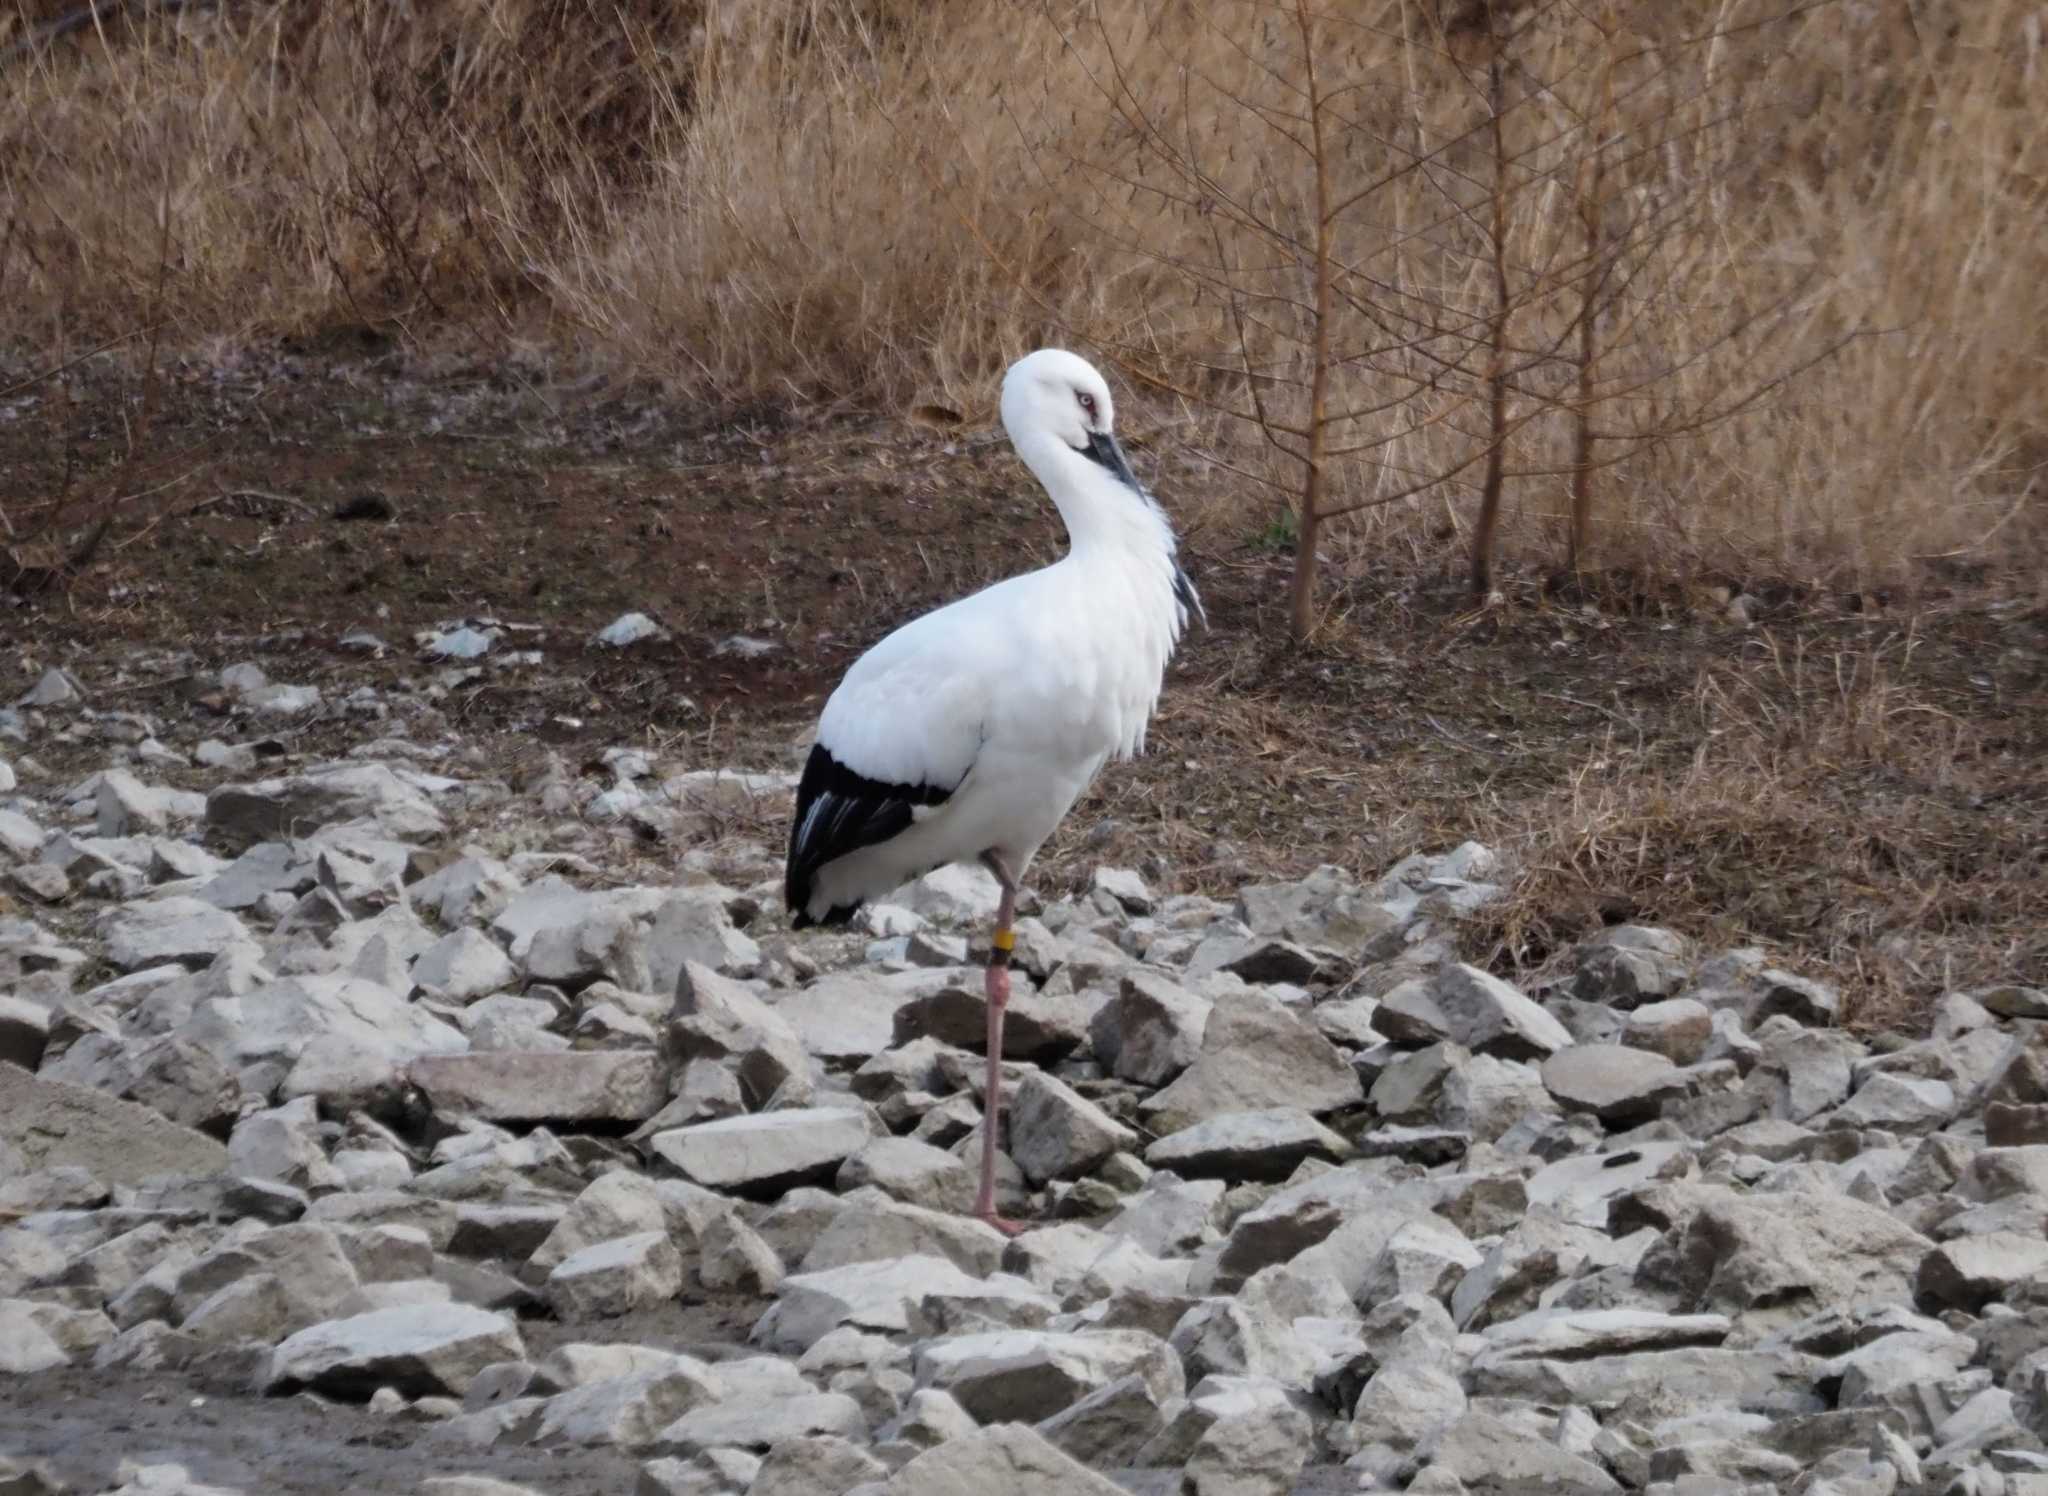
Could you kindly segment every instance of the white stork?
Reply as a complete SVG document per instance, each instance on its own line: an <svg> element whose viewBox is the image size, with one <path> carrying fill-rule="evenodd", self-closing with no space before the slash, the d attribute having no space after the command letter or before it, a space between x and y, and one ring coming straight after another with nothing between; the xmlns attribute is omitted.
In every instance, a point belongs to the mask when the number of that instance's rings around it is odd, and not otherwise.
<svg viewBox="0 0 2048 1496"><path fill-rule="evenodd" d="M1001 419L1016 451L1051 496L1069 533L1070 553L1053 565L1005 580L901 626L858 660L826 703L799 789L786 866L785 898L796 928L846 922L862 903L942 865L979 860L1002 888L986 973L988 1064L977 1216L1006 1231L1019 1229L996 1215L994 1195L1003 1029L1018 884L1038 851L1108 759L1140 752L1169 659L1200 597L1176 559L1176 537L1166 515L1135 477L1114 435L1111 391L1094 366L1070 352L1046 348L1010 367L1002 386Z"/></svg>

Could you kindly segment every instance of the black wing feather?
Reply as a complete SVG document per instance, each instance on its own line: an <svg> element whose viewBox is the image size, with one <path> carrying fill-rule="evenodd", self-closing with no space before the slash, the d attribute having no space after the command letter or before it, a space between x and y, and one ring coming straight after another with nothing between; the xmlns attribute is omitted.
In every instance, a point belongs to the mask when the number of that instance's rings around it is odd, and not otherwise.
<svg viewBox="0 0 2048 1496"><path fill-rule="evenodd" d="M911 827L914 807L943 805L953 791L939 786L888 784L859 775L838 762L823 744L814 745L801 777L786 864L785 899L795 928L846 923L859 906L857 902L832 908L819 920L809 915L808 906L815 876L825 864L860 849L888 841Z"/></svg>

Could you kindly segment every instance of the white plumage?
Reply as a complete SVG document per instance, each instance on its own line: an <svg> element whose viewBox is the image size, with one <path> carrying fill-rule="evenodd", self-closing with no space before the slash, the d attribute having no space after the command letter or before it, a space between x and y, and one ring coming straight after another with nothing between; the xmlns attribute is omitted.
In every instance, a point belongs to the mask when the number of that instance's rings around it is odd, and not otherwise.
<svg viewBox="0 0 2048 1496"><path fill-rule="evenodd" d="M1113 412L1107 385L1088 362L1061 350L1042 350L1013 365L1004 382L1001 416L1012 442L1056 503L1070 533L1071 553L1048 567L1001 582L902 626L855 663L824 708L792 835L787 893L799 924L849 916L859 904L935 867L995 852L1017 878L1107 760L1141 750L1170 655L1198 598L1176 561L1176 536L1160 507L1138 487L1112 435ZM876 817L858 815L861 799L905 810L882 817L889 835L857 845Z"/></svg>
<svg viewBox="0 0 2048 1496"><path fill-rule="evenodd" d="M827 703L799 790L786 876L786 897L796 925L844 922L864 902L940 865L981 860L1005 887L989 977L991 1050L999 1054L1007 943L1018 879L1105 762L1139 752L1161 689L1164 669L1199 598L1176 559L1176 537L1164 513L1138 483L1113 435L1113 408L1107 384L1089 362L1062 350L1041 350L1012 365L1004 380L1000 413L1011 443L1051 496L1069 532L1070 553L1051 566L1006 580L904 625L858 659ZM992 1129L980 1213L991 1217Z"/></svg>

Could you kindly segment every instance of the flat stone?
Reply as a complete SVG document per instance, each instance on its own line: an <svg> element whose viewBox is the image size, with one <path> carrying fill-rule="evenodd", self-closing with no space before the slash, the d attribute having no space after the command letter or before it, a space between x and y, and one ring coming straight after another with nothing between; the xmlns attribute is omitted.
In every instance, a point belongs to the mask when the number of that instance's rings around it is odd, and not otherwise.
<svg viewBox="0 0 2048 1496"><path fill-rule="evenodd" d="M106 1185L134 1185L156 1176L205 1177L227 1169L228 1150L212 1137L173 1123L153 1109L107 1096L97 1091L32 1076L15 1065L0 1062L0 1141L16 1150L30 1169L78 1167Z"/></svg>
<svg viewBox="0 0 2048 1496"><path fill-rule="evenodd" d="M1492 1359L1583 1358L1699 1346L1718 1346L1728 1337L1732 1321L1719 1314L1671 1315L1649 1310L1622 1309L1586 1311L1547 1309L1496 1322L1485 1330L1485 1356Z"/></svg>
<svg viewBox="0 0 2048 1496"><path fill-rule="evenodd" d="M102 917L99 927L107 962L121 971L131 971L174 962L196 970L230 947L250 943L250 934L239 917L203 900L185 895L123 905Z"/></svg>
<svg viewBox="0 0 2048 1496"><path fill-rule="evenodd" d="M980 1423L1035 1422L1055 1415L1086 1396L1126 1376L1139 1376L1159 1404L1182 1396L1185 1386L1180 1361L1164 1340L1138 1330L1077 1331L1003 1330L947 1337L926 1343L916 1355L915 1372L919 1386L943 1389Z"/></svg>
<svg viewBox="0 0 2048 1496"><path fill-rule="evenodd" d="M880 1334L907 1334L913 1309L929 1295L943 1295L963 1302L987 1298L993 1310L1005 1304L1028 1304L1048 1314L1058 1311L1058 1303L1017 1278L997 1273L984 1280L972 1277L944 1257L911 1256L858 1263L818 1272L793 1274L782 1281L776 1302L756 1325L751 1338L771 1350L800 1354L833 1329L845 1325Z"/></svg>
<svg viewBox="0 0 2048 1496"><path fill-rule="evenodd" d="M1216 1006L1205 1026L1201 1053L1190 1070L1140 1105L1151 1126L1164 1135L1228 1113L1291 1107L1321 1115L1362 1101L1361 1081L1344 1056L1312 1025L1269 996L1249 993Z"/></svg>
<svg viewBox="0 0 2048 1496"><path fill-rule="evenodd" d="M803 1108L720 1119L658 1133L647 1140L647 1148L697 1184L760 1198L772 1197L799 1185L830 1181L845 1160L862 1150L874 1135L866 1112L857 1109Z"/></svg>
<svg viewBox="0 0 2048 1496"><path fill-rule="evenodd" d="M1121 1488L1067 1456L1040 1434L1025 1426L1005 1424L981 1429L973 1435L951 1439L909 1461L881 1490L884 1496L960 1496L976 1492L1009 1496L1125 1496Z"/></svg>
<svg viewBox="0 0 2048 1496"><path fill-rule="evenodd" d="M1342 1137L1299 1108L1281 1107L1255 1111L1236 1111L1217 1115L1159 1139L1146 1150L1145 1161L1154 1168L1169 1169L1185 1178L1278 1181L1290 1177L1303 1160L1311 1157L1335 1161L1348 1156L1351 1150Z"/></svg>
<svg viewBox="0 0 2048 1496"><path fill-rule="evenodd" d="M806 1275L859 1263L924 1255L942 1257L975 1276L985 1276L1001 1266L1007 1239L987 1223L951 1212L921 1208L875 1194L848 1199L802 1257L801 1268Z"/></svg>
<svg viewBox="0 0 2048 1496"><path fill-rule="evenodd" d="M1591 1112L1605 1122L1625 1124L1655 1117L1666 1101L1684 1096L1688 1085L1671 1060L1661 1055L1620 1045L1577 1044L1551 1055L1542 1063L1541 1076L1546 1089L1569 1109Z"/></svg>
<svg viewBox="0 0 2048 1496"><path fill-rule="evenodd" d="M662 1431L653 1447L662 1453L689 1454L725 1446L764 1452L793 1439L831 1435L864 1442L868 1435L867 1421L858 1402L843 1393L826 1392L764 1397L754 1396L732 1397L688 1412Z"/></svg>
<svg viewBox="0 0 2048 1496"><path fill-rule="evenodd" d="M425 841L443 834L447 826L428 793L429 787L454 787L454 782L380 763L350 761L316 766L298 775L218 788L207 795L206 823L220 838L239 849L259 841L286 841L328 824L361 819L373 820L385 833L400 840Z"/></svg>
<svg viewBox="0 0 2048 1496"><path fill-rule="evenodd" d="M497 1122L551 1123L638 1122L655 1114L668 1100L668 1072L656 1054L641 1050L590 1050L557 1052L494 1052L428 1056L412 1061L407 1076L438 1112Z"/></svg>
<svg viewBox="0 0 2048 1496"><path fill-rule="evenodd" d="M842 1195L870 1185L905 1203L937 1211L965 1211L971 1207L977 1184L975 1171L950 1152L910 1138L877 1137L842 1164L835 1178L835 1187Z"/></svg>
<svg viewBox="0 0 2048 1496"><path fill-rule="evenodd" d="M274 1351L266 1380L269 1392L288 1391L302 1386L334 1396L361 1399L388 1385L406 1396L461 1395L471 1378L489 1364L522 1358L525 1349L510 1318L466 1305L450 1303L387 1309L312 1326L288 1338Z"/></svg>
<svg viewBox="0 0 2048 1496"><path fill-rule="evenodd" d="M1503 1420L1469 1411L1440 1438L1433 1452L1431 1467L1458 1478L1468 1491L1516 1492L1540 1491L1561 1496L1618 1496L1625 1489L1596 1463L1570 1453Z"/></svg>
<svg viewBox="0 0 2048 1496"><path fill-rule="evenodd" d="M1880 1073L1871 1076L1853 1095L1827 1117L1828 1126L1911 1133L1924 1132L1943 1126L1957 1112L1958 1102L1953 1087L1945 1080Z"/></svg>
<svg viewBox="0 0 2048 1496"><path fill-rule="evenodd" d="M805 1051L830 1065L858 1064L892 1047L896 1030L896 1014L906 1000L906 993L889 979L863 972L828 973L807 986L778 995L772 1011L790 1027Z"/></svg>

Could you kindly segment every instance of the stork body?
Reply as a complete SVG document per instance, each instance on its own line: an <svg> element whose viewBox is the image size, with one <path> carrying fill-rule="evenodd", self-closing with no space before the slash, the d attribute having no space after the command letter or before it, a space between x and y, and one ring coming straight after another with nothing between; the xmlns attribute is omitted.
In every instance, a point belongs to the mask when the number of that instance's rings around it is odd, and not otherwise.
<svg viewBox="0 0 2048 1496"><path fill-rule="evenodd" d="M998 1225L993 1199L1003 1009L1009 997L1008 963L1018 883L1038 851L1108 760L1139 752L1162 686L1164 669L1199 598L1176 559L1176 537L1163 511L1138 483L1114 438L1111 396L1099 373L1083 359L1059 350L1042 350L1012 365L1003 383L1002 418L1012 444L1054 500L1069 533L1070 553L1049 567L1011 578L910 622L858 659L827 703L799 789L784 892L796 927L846 922L865 901L949 862L982 862L1003 887L987 973L989 1058L982 1178L976 1213Z"/></svg>

